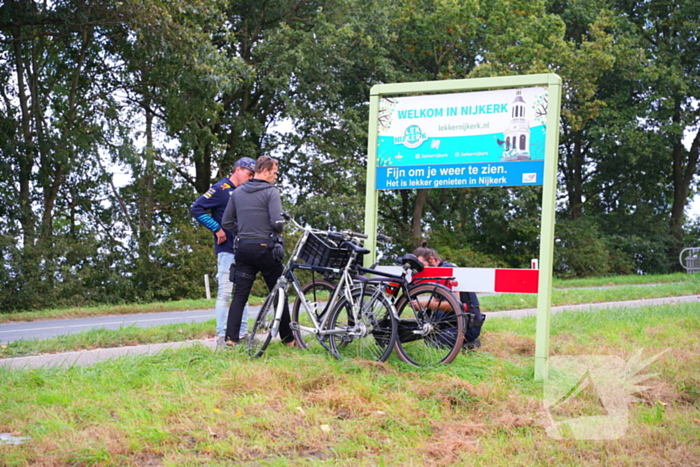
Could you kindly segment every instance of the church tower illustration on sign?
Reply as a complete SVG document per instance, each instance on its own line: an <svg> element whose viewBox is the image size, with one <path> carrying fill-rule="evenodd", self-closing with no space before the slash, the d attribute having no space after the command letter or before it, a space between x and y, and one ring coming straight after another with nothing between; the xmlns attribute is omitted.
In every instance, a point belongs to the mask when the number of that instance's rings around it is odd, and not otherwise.
<svg viewBox="0 0 700 467"><path fill-rule="evenodd" d="M505 140L498 140L499 145L503 145L503 154L501 158L502 162L513 161L523 161L530 160L530 127L525 115L525 110L526 104L522 97L520 90L517 90L515 98L511 106L511 119L509 124L504 133Z"/></svg>

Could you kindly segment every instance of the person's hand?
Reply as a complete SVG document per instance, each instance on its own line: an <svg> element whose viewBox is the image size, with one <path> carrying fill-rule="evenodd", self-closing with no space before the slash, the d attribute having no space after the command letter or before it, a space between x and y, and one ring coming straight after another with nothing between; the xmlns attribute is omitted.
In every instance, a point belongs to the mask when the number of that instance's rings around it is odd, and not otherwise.
<svg viewBox="0 0 700 467"><path fill-rule="evenodd" d="M223 229L219 229L215 234L217 238L217 244L221 244L225 242L227 237L225 232Z"/></svg>

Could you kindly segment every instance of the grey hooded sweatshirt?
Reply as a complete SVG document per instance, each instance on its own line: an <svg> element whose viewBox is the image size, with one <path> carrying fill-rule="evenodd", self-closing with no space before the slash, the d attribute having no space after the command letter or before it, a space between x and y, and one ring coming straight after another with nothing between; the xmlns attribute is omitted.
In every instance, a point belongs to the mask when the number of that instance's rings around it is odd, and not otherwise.
<svg viewBox="0 0 700 467"><path fill-rule="evenodd" d="M267 181L253 178L233 191L221 221L224 228L234 233L240 238L268 238L270 234L283 232L284 221L280 195L278 189Z"/></svg>

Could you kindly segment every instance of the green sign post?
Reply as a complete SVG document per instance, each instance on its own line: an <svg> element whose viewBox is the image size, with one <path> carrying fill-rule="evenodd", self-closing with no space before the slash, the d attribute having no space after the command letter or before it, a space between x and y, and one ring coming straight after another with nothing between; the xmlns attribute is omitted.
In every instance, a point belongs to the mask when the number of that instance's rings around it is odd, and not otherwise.
<svg viewBox="0 0 700 467"><path fill-rule="evenodd" d="M517 76L377 85L371 89L370 102L365 228L372 252L376 246L378 191L385 189L398 189L543 185L540 245L535 367L535 380L546 380L548 366L556 187L561 89L561 80L555 73Z"/></svg>

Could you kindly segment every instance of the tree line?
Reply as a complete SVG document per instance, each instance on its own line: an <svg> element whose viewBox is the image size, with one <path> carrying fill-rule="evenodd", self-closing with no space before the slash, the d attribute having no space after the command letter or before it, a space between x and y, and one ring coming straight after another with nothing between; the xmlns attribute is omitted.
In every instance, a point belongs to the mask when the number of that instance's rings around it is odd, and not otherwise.
<svg viewBox="0 0 700 467"><path fill-rule="evenodd" d="M555 273L567 276L670 271L677 267L677 253L685 246L697 246L700 222L683 213L697 186L700 140L697 90L700 86L699 2L692 0L533 0L389 0L383 3L366 0L60 0L53 2L7 0L0 5L0 170L4 182L0 187L1 311L85 304L177 299L203 296L202 274L215 271L210 234L189 218L188 205L214 181L229 174L235 159L270 154L280 159L281 182L288 209L301 220L318 227L359 229L363 226L369 89L379 83L471 78L554 72L563 78ZM538 254L540 190L532 187L387 191L380 194L380 229L397 240L387 247L394 253L411 249L422 237L458 265L524 267ZM114 183L115 169L129 173L127 184Z"/></svg>

